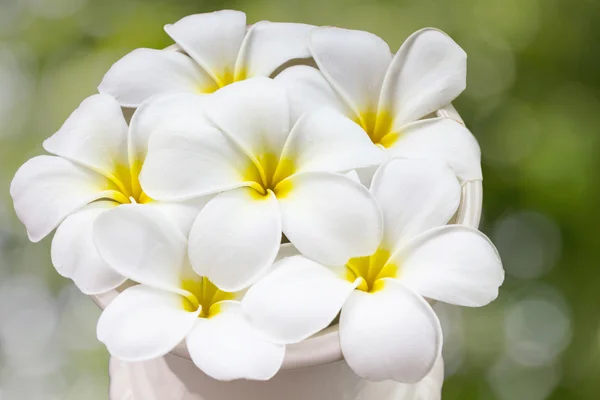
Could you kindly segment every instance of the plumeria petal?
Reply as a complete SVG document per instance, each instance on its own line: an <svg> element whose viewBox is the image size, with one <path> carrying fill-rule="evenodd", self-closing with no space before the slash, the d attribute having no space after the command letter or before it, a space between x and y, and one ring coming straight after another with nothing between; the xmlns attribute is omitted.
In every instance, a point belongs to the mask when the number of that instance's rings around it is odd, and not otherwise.
<svg viewBox="0 0 600 400"><path fill-rule="evenodd" d="M272 272L251 287L243 298L242 303L245 312L252 324L271 340L277 343L288 344L300 342L327 327L337 315L345 301L357 285L344 279L342 274L301 256L293 256L282 260L276 263Z"/></svg>
<svg viewBox="0 0 600 400"><path fill-rule="evenodd" d="M38 156L29 160L19 168L11 184L10 191L17 216L25 226L30 240L36 242L42 239L52 231L63 219L76 210L90 202L105 197L109 197L114 193L109 190L114 188L109 179L102 175L60 157L48 156Z"/></svg>
<svg viewBox="0 0 600 400"><path fill-rule="evenodd" d="M390 112L394 117L394 127L399 128L406 124L418 120L450 103L466 88L466 66L467 54L451 38L444 33L435 29L427 28L413 33L403 44L394 58L385 78L380 104L380 108Z"/></svg>
<svg viewBox="0 0 600 400"><path fill-rule="evenodd" d="M325 108L306 114L300 118L293 128L281 156L282 160L293 160L294 172L323 171L337 172L379 164L385 159L382 151L372 143L361 127L337 111Z"/></svg>
<svg viewBox="0 0 600 400"><path fill-rule="evenodd" d="M216 82L188 56L176 51L147 49L142 48L134 50L115 63L106 74L98 88L100 92L112 95L124 107L137 107L144 101L155 95L174 93L209 93L217 89Z"/></svg>
<svg viewBox="0 0 600 400"><path fill-rule="evenodd" d="M254 166L251 160L229 139L217 129L205 124L200 116L198 119L188 119L188 128L178 128L171 130L167 124L151 138L148 148L148 153L140 175L140 182L146 193L153 199L181 201L247 185L244 173Z"/></svg>
<svg viewBox="0 0 600 400"><path fill-rule="evenodd" d="M180 292L181 281L186 260L186 252L187 242L185 237L176 225L171 222L162 214L156 210L144 205L123 205L98 216L94 226L94 238L97 249L101 257L116 271L127 278L145 285L173 292Z"/></svg>
<svg viewBox="0 0 600 400"><path fill-rule="evenodd" d="M289 187L284 196L278 196L281 209L284 233L301 253L326 265L344 265L349 258L370 255L376 250L380 242L382 233L382 222L381 213L375 201L366 188L349 178L342 175L324 172L310 172L294 175L281 183Z"/></svg>
<svg viewBox="0 0 600 400"><path fill-rule="evenodd" d="M298 23L275 23L267 21L262 21L255 24L249 29L241 47L236 66L236 79L259 76L269 77L280 67L290 60L310 57L310 52L308 48L308 36L315 26Z"/></svg>
<svg viewBox="0 0 600 400"><path fill-rule="evenodd" d="M188 336L186 342L192 360L203 372L215 379L226 381L237 379L268 380L278 372L282 364L285 352L285 346L271 343L264 338L248 321L243 314L241 305L234 301L225 301L215 304L220 309L217 314L209 318L202 318L198 320L196 326Z"/></svg>
<svg viewBox="0 0 600 400"><path fill-rule="evenodd" d="M48 152L65 158L109 176L113 175L118 167L127 165L127 132L128 128L120 106L114 98L106 94L96 94L85 99L66 121L57 133L44 141L44 148Z"/></svg>
<svg viewBox="0 0 600 400"><path fill-rule="evenodd" d="M400 278L403 283L425 297L457 305L476 307L488 304L497 297L499 287L504 279L504 273L498 253L491 241L483 234L477 230L465 226L449 225L427 231L412 241L390 259L400 267Z"/></svg>
<svg viewBox="0 0 600 400"><path fill-rule="evenodd" d="M391 379L406 383L415 383L424 378L432 369L441 351L442 335L439 320L427 302L420 296L405 287L393 279L385 279L382 287L373 293L354 291L344 306L340 318L340 338L342 351L347 362L357 375L369 380L376 381Z"/></svg>
<svg viewBox="0 0 600 400"><path fill-rule="evenodd" d="M72 279L75 284L84 294L91 295L103 293L116 288L125 282L126 278L119 274L108 266L100 257L94 245L92 229L97 216L106 211L115 207L118 203L103 201L99 201L89 205L67 217L58 228L52 240L51 256L53 264L60 275Z"/></svg>
<svg viewBox="0 0 600 400"><path fill-rule="evenodd" d="M184 299L181 295L141 285L137 285L129 288L122 292L114 301L109 304L100 317L97 328L97 338L105 344L112 355L127 361L143 361L163 356L174 348L190 332L198 318L199 309L190 313L183 308Z"/></svg>
<svg viewBox="0 0 600 400"><path fill-rule="evenodd" d="M345 102L358 115L364 112L372 112L376 111L384 77L392 59L392 54L387 44L381 38L368 32L330 27L324 27L313 30L310 39L310 48L316 62L323 74Z"/></svg>
<svg viewBox="0 0 600 400"><path fill-rule="evenodd" d="M440 356L436 362L431 372L423 379L417 383L409 384L404 384L398 387L398 391L396 394L399 399L408 400L442 400L442 389L444 378L444 362L442 357Z"/></svg>
<svg viewBox="0 0 600 400"><path fill-rule="evenodd" d="M468 129L461 124L453 120L445 118L433 118L411 123L403 127L396 142L388 148L388 155L401 157L433 159L445 161L463 182L482 179L480 148L476 140Z"/></svg>
<svg viewBox="0 0 600 400"><path fill-rule="evenodd" d="M192 266L199 275L208 277L219 288L231 292L238 291L250 285L272 264L278 252L281 239L281 220L277 200L271 192L264 196L249 188L240 188L222 193L214 197L200 213L193 226L189 238L189 255Z"/></svg>
<svg viewBox="0 0 600 400"><path fill-rule="evenodd" d="M203 116L203 105L208 97L189 93L176 93L172 94L154 96L140 105L133 115L130 123L128 143L130 164L133 166L138 165L140 169L146 157L150 138L157 132L172 131L185 131L190 129L190 120L194 121L192 127L203 123L208 125L208 121Z"/></svg>
<svg viewBox="0 0 600 400"><path fill-rule="evenodd" d="M387 163L381 166L374 178L370 190L377 201L383 213L384 227L383 247L391 251L400 247L412 238L429 229L447 224L456 211L460 203L461 189L458 180L453 172L445 163L435 160L405 159L393 159Z"/></svg>
<svg viewBox="0 0 600 400"><path fill-rule="evenodd" d="M212 76L219 86L224 86L232 80L237 56L246 32L246 16L243 12L231 10L223 10L215 12L191 15L185 17L173 24L166 25L165 30L169 36Z"/></svg>
<svg viewBox="0 0 600 400"><path fill-rule="evenodd" d="M278 158L290 131L289 104L285 90L281 85L268 78L258 77L251 79L237 82L226 87L211 95L211 101L207 103L206 116L234 141L257 163L262 159L268 157Z"/></svg>
<svg viewBox="0 0 600 400"><path fill-rule="evenodd" d="M191 228L199 213L213 196L206 196L182 202L152 202L144 204L144 207L154 209L162 214L172 223L177 226L185 237L188 237Z"/></svg>

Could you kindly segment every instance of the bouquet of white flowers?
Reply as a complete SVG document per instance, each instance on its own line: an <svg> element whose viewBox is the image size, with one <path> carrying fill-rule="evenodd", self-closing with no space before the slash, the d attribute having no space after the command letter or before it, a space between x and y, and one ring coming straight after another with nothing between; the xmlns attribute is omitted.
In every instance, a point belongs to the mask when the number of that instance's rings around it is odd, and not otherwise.
<svg viewBox="0 0 600 400"><path fill-rule="evenodd" d="M359 377L372 381L420 382L430 372L441 355L442 331L430 304L433 300L469 307L483 306L495 299L505 276L498 253L488 238L476 229L455 223L465 186L482 180L479 145L449 105L466 86L466 54L449 36L435 29L422 29L409 37L394 56L385 42L371 33L328 27L262 21L248 27L243 12L223 11L189 16L164 28L177 44L163 50L136 49L115 63L99 85L99 93L85 99L57 132L43 143L48 155L35 156L18 170L10 188L16 210L32 241L37 242L55 230L51 254L54 267L88 296L118 290L98 322L97 335L114 357L135 363L162 357L180 346L202 372L217 380L269 380L282 368L287 346L302 342L332 326L344 360Z"/></svg>

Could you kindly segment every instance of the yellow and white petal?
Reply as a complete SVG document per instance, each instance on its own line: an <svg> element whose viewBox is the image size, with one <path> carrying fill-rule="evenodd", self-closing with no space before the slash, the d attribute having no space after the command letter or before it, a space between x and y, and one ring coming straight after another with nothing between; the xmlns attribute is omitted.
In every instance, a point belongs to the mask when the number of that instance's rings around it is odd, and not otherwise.
<svg viewBox="0 0 600 400"><path fill-rule="evenodd" d="M349 108L353 109L358 116L363 113L376 111L385 74L392 60L392 54L387 44L381 38L368 32L330 27L324 27L313 30L310 39L310 46L311 52L319 68L333 87L345 101Z"/></svg>
<svg viewBox="0 0 600 400"><path fill-rule="evenodd" d="M105 212L98 216L94 225L94 241L99 254L115 271L132 280L148 286L181 294L181 281L186 263L187 240L177 225L168 220L165 215L155 209L142 205L134 204L120 206Z"/></svg>
<svg viewBox="0 0 600 400"><path fill-rule="evenodd" d="M148 150L149 139L157 132L172 131L186 131L190 129L190 120L194 121L193 127L202 124L209 124L208 120L203 118L203 105L208 97L189 93L174 93L176 94L158 95L143 102L133 115L130 124L128 137L129 159L131 166L140 168L145 160Z"/></svg>
<svg viewBox="0 0 600 400"><path fill-rule="evenodd" d="M357 285L344 279L343 275L302 256L293 256L282 260L276 263L273 271L255 284L248 290L242 301L243 310L254 326L273 342L285 344L297 343L315 334L328 326L337 315L345 302Z"/></svg>
<svg viewBox="0 0 600 400"><path fill-rule="evenodd" d="M116 288L125 282L126 278L115 271L101 258L96 249L93 238L93 224L99 215L117 206L116 202L98 201L89 205L67 217L57 229L52 241L51 256L53 264L60 275L72 279L75 284L84 294L91 295L103 293Z"/></svg>
<svg viewBox="0 0 600 400"><path fill-rule="evenodd" d="M280 184L285 186L286 192L278 198L282 215L283 231L287 237L302 254L326 265L345 265L349 258L371 255L379 246L383 229L381 213L375 200L364 186L343 175L324 172L309 172L291 176Z"/></svg>
<svg viewBox="0 0 600 400"><path fill-rule="evenodd" d="M199 275L207 277L220 289L230 292L238 291L247 287L260 277L272 264L278 252L281 239L281 219L277 200L271 192L264 196L250 188L239 188L218 194L205 206L194 223L189 236L189 255L192 266Z"/></svg>
<svg viewBox="0 0 600 400"><path fill-rule="evenodd" d="M383 151L372 143L361 127L342 114L332 109L325 108L307 113L300 118L293 128L283 150L281 158L284 162L290 160L296 173L315 171L341 172L380 164L385 158Z"/></svg>
<svg viewBox="0 0 600 400"><path fill-rule="evenodd" d="M388 155L395 157L419 158L439 160L446 162L453 170L462 182L482 179L480 147L473 135L465 126L453 120L445 118L434 118L411 123L402 128L398 138L388 149Z"/></svg>
<svg viewBox="0 0 600 400"><path fill-rule="evenodd" d="M315 27L311 25L296 23L277 23L266 21L261 21L251 26L243 42L236 63L236 80L259 76L271 77L276 70L287 62L292 60L311 57L308 47L308 40L309 34Z"/></svg>
<svg viewBox="0 0 600 400"><path fill-rule="evenodd" d="M457 305L473 307L483 306L494 300L504 279L504 272L498 252L489 239L482 232L462 225L450 225L427 231L409 243L396 254L392 255L391 260L400 266L400 278L402 283L425 297Z"/></svg>
<svg viewBox="0 0 600 400"><path fill-rule="evenodd" d="M458 208L461 196L461 190L460 185L454 173L444 162L436 160L410 159L393 159L381 166L375 175L370 190L380 207L383 215L384 225L383 247L393 252L414 237L432 228L446 225Z"/></svg>
<svg viewBox="0 0 600 400"><path fill-rule="evenodd" d="M192 312L185 310L183 306L185 298L181 295L141 285L137 285L127 289L117 296L115 300L109 304L100 316L97 327L97 339L105 344L110 354L123 360L133 362L149 360L160 357L166 354L185 338L188 333L192 330L200 312L200 308Z"/></svg>
<svg viewBox="0 0 600 400"><path fill-rule="evenodd" d="M466 88L466 72L467 56L464 50L443 32L430 28L426 28L413 33L403 44L394 58L385 78L379 107L394 116L394 128L399 128L408 123L413 122L451 103Z"/></svg>
<svg viewBox="0 0 600 400"><path fill-rule="evenodd" d="M110 196L115 193L109 191L113 187L110 181L104 176L60 157L50 156L38 156L29 160L19 168L11 183L10 190L17 216L25 226L30 240L36 242L44 238L70 214L81 207L95 200Z"/></svg>
<svg viewBox="0 0 600 400"><path fill-rule="evenodd" d="M166 25L165 30L169 36L207 72L211 75L220 86L224 86L232 81L236 59L246 32L246 16L243 12L231 10L222 10L215 12L191 15L185 17L173 24Z"/></svg>
<svg viewBox="0 0 600 400"><path fill-rule="evenodd" d="M147 156L140 175L141 185L147 195L154 199L169 201L180 201L196 198L247 185L245 174L249 169L254 168L250 159L228 138L219 130L203 123L199 118L196 120L188 119L188 128L176 128L172 130L165 124L164 129L154 134L149 143Z"/></svg>
<svg viewBox="0 0 600 400"><path fill-rule="evenodd" d="M206 116L243 149L249 157L258 163L264 158L273 157L278 158L290 131L289 104L286 91L283 86L268 78L258 77L238 82L225 87L212 95L206 107Z"/></svg>
<svg viewBox="0 0 600 400"><path fill-rule="evenodd" d="M355 118L355 114L336 93L319 70L311 66L303 65L298 65L287 68L275 77L275 81L283 85L287 90L290 103L291 121L296 122L300 116L307 112L324 108L331 108L351 118Z"/></svg>
<svg viewBox="0 0 600 400"><path fill-rule="evenodd" d="M208 318L202 318L198 320L195 327L187 337L186 342L191 358L198 368L211 377L218 380L227 381L238 379L267 380L273 377L279 370L282 364L285 353L285 346L269 342L249 323L242 311L241 305L235 301L226 301L215 304L220 309L217 314Z"/></svg>
<svg viewBox="0 0 600 400"><path fill-rule="evenodd" d="M215 81L187 55L174 51L148 49L142 48L134 50L115 63L105 75L98 88L99 92L109 94L116 98L120 105L124 107L137 107L144 101L155 95L174 93L209 93L217 89Z"/></svg>
<svg viewBox="0 0 600 400"><path fill-rule="evenodd" d="M343 307L340 318L340 338L342 350L346 361L356 374L371 381L380 381L390 379L405 383L415 383L424 378L432 369L441 352L442 342L442 333L439 320L429 304L420 296L393 279L385 279L378 282L383 286L373 293L354 291Z"/></svg>
<svg viewBox="0 0 600 400"><path fill-rule="evenodd" d="M86 98L70 116L56 133L44 141L43 145L45 150L53 154L70 160L108 176L114 174L117 167L127 165L127 132L128 128L120 106L114 98L106 94L97 94Z"/></svg>

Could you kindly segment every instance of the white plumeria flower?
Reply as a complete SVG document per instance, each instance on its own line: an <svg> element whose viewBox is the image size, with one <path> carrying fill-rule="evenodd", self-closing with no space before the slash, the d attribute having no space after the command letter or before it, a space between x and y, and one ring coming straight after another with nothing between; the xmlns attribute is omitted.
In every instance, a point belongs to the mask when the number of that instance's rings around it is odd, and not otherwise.
<svg viewBox="0 0 600 400"><path fill-rule="evenodd" d="M98 322L97 333L98 339L104 343L112 355L128 361L143 361L163 356L185 339L190 356L196 365L209 376L221 380L244 379L269 380L281 367L286 347L268 341L249 324L243 313L239 302L240 294L222 291L206 278L198 276L189 266L187 255L187 240L180 230L162 214L151 208L129 205L101 215L95 223L95 242L102 257L119 273L141 284L124 290L103 312Z"/></svg>
<svg viewBox="0 0 600 400"><path fill-rule="evenodd" d="M362 126L374 144L385 151L391 157L414 157L440 159L448 163L462 181L481 180L480 149L472 134L461 124L448 118L435 118L421 119L450 104L466 87L466 53L447 35L435 29L425 29L418 31L409 37L394 56L385 42L377 36L368 32L329 27L315 28L310 35L309 48L320 70L307 66L292 66L275 78L288 87L292 101L295 117L313 108L332 107L345 114Z"/></svg>
<svg viewBox="0 0 600 400"><path fill-rule="evenodd" d="M222 87L234 82L257 76L270 76L277 73L281 67L292 60L310 57L307 45L308 34L314 27L310 25L294 23L274 23L267 21L261 21L248 28L246 24L246 16L243 12L228 10L188 16L173 24L165 26L165 31L187 55L177 51L140 48L133 51L114 64L105 76L98 89L102 92L111 94L125 107L136 107L145 100L157 94L180 93L211 93Z"/></svg>
<svg viewBox="0 0 600 400"><path fill-rule="evenodd" d="M119 105L110 95L100 94L87 98L71 115L58 132L44 142L44 149L52 154L34 157L25 163L17 172L12 182L10 190L17 216L24 223L31 241L38 242L58 226L52 242L52 261L58 272L65 277L71 278L84 294L96 294L108 291L122 284L126 279L109 268L99 256L93 244L92 233L93 223L99 215L122 204L137 203L159 208L180 222L183 230L188 229L198 212L196 206L168 204L152 202L140 187L138 177L145 155L150 127L137 124L135 116L129 128Z"/></svg>
<svg viewBox="0 0 600 400"><path fill-rule="evenodd" d="M350 367L360 376L375 381L390 379L410 383L419 381L430 371L441 350L442 336L439 321L425 298L466 306L482 306L495 299L504 276L498 253L488 238L477 230L459 225L445 225L456 211L460 200L460 187L454 174L445 164L428 160L394 159L381 167L375 175L371 189L382 210L384 222L383 236L379 238L366 230L353 231L354 241L345 243L346 259L343 263L322 264L299 255L280 260L272 272L249 289L243 301L244 310L254 324L275 342L288 344L303 340L329 325L341 309L339 328L342 351ZM379 247L371 256L355 258L351 256L353 243L381 239Z"/></svg>
<svg viewBox="0 0 600 400"><path fill-rule="evenodd" d="M191 264L197 273L208 278L224 290L235 291L246 287L271 266L279 248L283 233L299 251L323 262L340 262L346 255L343 243L352 243L352 256L371 254L379 244L375 234L380 231L380 213L374 199L364 187L346 176L334 172L379 164L382 158L381 152L374 148L359 126L334 110L324 110L306 114L291 128L287 95L283 88L271 79L258 77L230 85L209 96L169 96L170 107L189 112L164 122L149 142L149 152L140 177L143 186L149 195L159 200L178 201L218 193L200 213L191 230L189 240ZM356 240L355 230L370 232L369 240ZM141 113L138 118L144 121L146 114Z"/></svg>

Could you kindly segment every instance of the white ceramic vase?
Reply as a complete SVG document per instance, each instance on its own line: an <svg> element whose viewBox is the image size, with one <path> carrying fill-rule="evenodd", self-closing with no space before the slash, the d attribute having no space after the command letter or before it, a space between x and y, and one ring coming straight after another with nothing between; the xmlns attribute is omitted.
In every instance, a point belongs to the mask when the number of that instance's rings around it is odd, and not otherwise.
<svg viewBox="0 0 600 400"><path fill-rule="evenodd" d="M342 357L337 325L300 343L288 346L282 370L273 378L265 382L247 381L221 382L208 377L193 364L183 343L164 357L147 362L129 363L111 357L109 368L110 382L110 400L393 400L439 400L441 396L441 384L443 380L443 360L439 360L431 374L421 384L407 385L391 381L379 382L369 382L355 375ZM453 222L477 228L480 220L482 203L482 184L480 180L463 184L461 204ZM93 298L102 309L106 307L119 292L113 291ZM461 119L454 108L450 105L435 113L439 116L450 117L462 123Z"/></svg>

